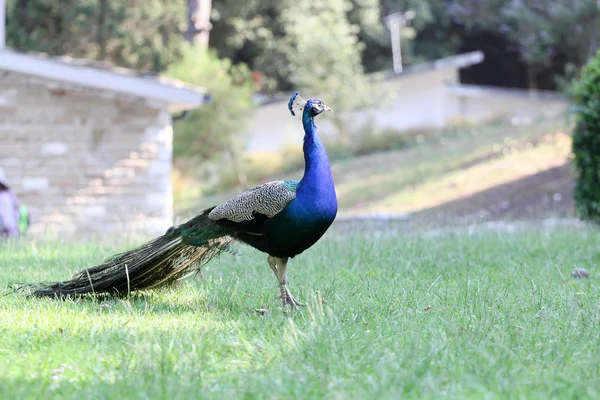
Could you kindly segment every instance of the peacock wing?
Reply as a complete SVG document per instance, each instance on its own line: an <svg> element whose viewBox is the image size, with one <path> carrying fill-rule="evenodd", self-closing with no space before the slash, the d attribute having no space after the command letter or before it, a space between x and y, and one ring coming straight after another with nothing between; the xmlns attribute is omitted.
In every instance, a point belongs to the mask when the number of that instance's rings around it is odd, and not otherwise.
<svg viewBox="0 0 600 400"><path fill-rule="evenodd" d="M281 180L270 182L257 186L229 199L215 207L209 214L209 218L220 225L226 226L239 231L245 231L251 233L259 233L261 227L265 221L273 217L282 211L296 196L297 187L299 182L295 180Z"/></svg>

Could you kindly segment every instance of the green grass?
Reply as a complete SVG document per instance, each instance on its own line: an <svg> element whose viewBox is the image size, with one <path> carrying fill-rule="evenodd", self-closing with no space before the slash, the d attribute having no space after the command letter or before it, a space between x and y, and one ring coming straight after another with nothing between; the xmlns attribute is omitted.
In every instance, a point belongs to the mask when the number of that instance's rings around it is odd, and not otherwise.
<svg viewBox="0 0 600 400"><path fill-rule="evenodd" d="M270 399L449 398L599 398L600 392L600 290L598 274L600 235L593 229L567 229L544 231L531 228L508 234L476 230L475 234L450 233L442 237L415 233L403 234L330 235L307 252L291 261L289 275L292 292L310 305L301 312L283 312L279 303L275 279L263 255L242 246L242 257L225 255L210 264L200 277L166 290L135 295L127 299L86 299L65 302L23 298L17 295L0 296L0 391L2 399L53 398L61 399L226 398ZM42 244L20 243L0 247L0 283L60 279L123 248L95 245ZM588 268L592 276L586 280L573 280L569 274L574 267ZM270 309L264 316L254 311L258 308Z"/></svg>

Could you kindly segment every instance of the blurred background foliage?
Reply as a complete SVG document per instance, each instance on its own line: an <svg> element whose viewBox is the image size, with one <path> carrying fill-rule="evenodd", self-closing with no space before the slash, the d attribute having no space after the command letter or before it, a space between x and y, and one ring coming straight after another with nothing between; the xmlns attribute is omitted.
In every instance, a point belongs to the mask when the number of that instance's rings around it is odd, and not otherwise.
<svg viewBox="0 0 600 400"><path fill-rule="evenodd" d="M303 46L318 46L322 52L338 43L344 43L343 51L327 52L329 76L336 74L342 68L369 73L392 69L389 33L383 21L384 16L394 12L415 11L415 17L403 33L403 61L408 64L481 48L487 59L470 78L499 86L557 88L556 77L563 75L568 64L579 68L594 54L598 46L599 8L596 0L349 0L332 0L328 2L279 0L250 0L242 3L232 0L215 0L201 3L211 7L210 18L211 25L209 45L220 57L229 59L234 65L245 64L252 71L260 72L259 92L274 93L295 89L299 83L307 84L307 80L294 74L301 62L310 65L313 61L306 61L307 52L298 51ZM162 72L182 58L181 46L187 27L189 4L197 0L7 0L7 41L10 46L57 55L65 54L110 62L126 67ZM502 66L512 64L508 74Z"/></svg>
<svg viewBox="0 0 600 400"><path fill-rule="evenodd" d="M120 66L166 74L207 88L213 101L175 124L174 158L180 167L198 175L206 174L206 168L195 168L207 161L214 163L230 159L238 172L239 154L244 145L244 129L249 112L259 99L298 89L307 94L327 93L328 103L340 112L380 98L369 92L369 74L392 71L390 33L384 22L386 14L414 11L414 19L401 31L403 64L407 65L474 50L485 52L485 62L461 71L461 82L494 86L561 90L568 87L581 68L597 52L600 10L597 0L334 0L327 1L251 0L241 2L234 0L7 0L7 44L12 47L58 55L68 55L113 63ZM203 30L210 33L207 43L193 39ZM339 117L333 120L341 133L348 129ZM246 181L242 172L234 174L238 183ZM199 9L208 17L206 21L198 21Z"/></svg>

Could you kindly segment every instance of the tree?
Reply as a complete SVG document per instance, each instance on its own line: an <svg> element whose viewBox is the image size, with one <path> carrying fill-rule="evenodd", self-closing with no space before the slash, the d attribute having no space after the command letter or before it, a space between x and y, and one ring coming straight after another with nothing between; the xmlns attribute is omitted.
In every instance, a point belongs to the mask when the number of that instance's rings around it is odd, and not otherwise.
<svg viewBox="0 0 600 400"><path fill-rule="evenodd" d="M575 114L575 127L573 133L572 149L574 156L574 165L577 172L576 184L574 190L574 197L577 211L582 218L600 224L600 50L582 70L580 80L573 85L573 98Z"/></svg>
<svg viewBox="0 0 600 400"><path fill-rule="evenodd" d="M209 34L212 26L210 22L210 17L212 6L212 0L187 0L187 29L185 33L185 37L188 42L196 44L203 47L207 47L209 43Z"/></svg>
<svg viewBox="0 0 600 400"><path fill-rule="evenodd" d="M74 0L46 1L14 0L8 2L7 15L7 44L14 47L56 55L67 54L71 56L111 62L121 66L160 72L179 57L179 44L183 39L180 28L185 20L185 5L176 0L145 0L142 6L139 0Z"/></svg>
<svg viewBox="0 0 600 400"><path fill-rule="evenodd" d="M453 21L468 30L480 30L484 32L495 32L507 37L526 63L529 88L538 88L538 76L540 72L552 70L556 62L560 63L563 70L571 64L577 68L581 67L598 48L597 38L600 21L600 11L597 0L556 0L550 1L528 0L449 0L448 13Z"/></svg>
<svg viewBox="0 0 600 400"><path fill-rule="evenodd" d="M503 22L503 17L502 13L504 8L511 0L450 0L446 2L447 4L447 12L454 22L459 24L468 29L485 27L491 30L498 30Z"/></svg>
<svg viewBox="0 0 600 400"><path fill-rule="evenodd" d="M296 7L296 2L289 0L251 0L241 3L236 0L220 0L213 5L213 33L210 43L218 52L220 56L230 58L234 63L241 62L247 63L250 68L263 73L262 90L267 93L293 90L295 85L290 78L290 56L293 52L288 36L287 20L284 14L289 14L290 8ZM379 71L390 60L389 37L381 21L378 0L344 0L345 19L352 25L359 42L367 49L362 56L362 61L369 72Z"/></svg>
<svg viewBox="0 0 600 400"><path fill-rule="evenodd" d="M402 44L402 58L404 64L409 64L427 61L455 54L460 44L460 39L452 27L452 21L448 9L449 5L447 0L380 0L381 6L381 12L383 16L399 12L403 13L410 10L414 12L414 19L410 22L410 26L405 27L401 32ZM383 55L386 59L386 70L391 68L390 56L391 52L389 40ZM390 33L386 32L386 38Z"/></svg>
<svg viewBox="0 0 600 400"><path fill-rule="evenodd" d="M205 87L210 97L210 101L197 110L192 111L187 119L174 123L174 157L181 162L193 165L215 159L226 154L234 161L240 185L245 186L245 180L238 156L245 144L243 132L254 105L252 100L253 92L249 77L249 72L244 65L232 65L231 60L218 58L214 51L185 43L181 49L182 59L168 68L166 75L194 84Z"/></svg>
<svg viewBox="0 0 600 400"><path fill-rule="evenodd" d="M342 112L350 110L362 104L368 103L368 88L361 62L361 45L358 41L358 28L350 24L346 18L348 3L343 0L331 0L327 2L316 0L305 0L295 3L287 9L283 16L286 25L287 51L287 58L290 62L289 67L289 78L297 88L315 95L327 94L327 102L336 111L333 116L338 132L344 136L347 132L347 124L342 118Z"/></svg>
<svg viewBox="0 0 600 400"><path fill-rule="evenodd" d="M384 69L389 69L391 64L390 36L382 21L382 15L379 0L350 0L346 14L348 22L358 29L357 34L358 42L362 44L362 54L361 61L364 69L367 73L380 71Z"/></svg>
<svg viewBox="0 0 600 400"><path fill-rule="evenodd" d="M213 4L212 20L213 28L210 43L211 47L217 50L220 57L231 59L234 64L245 63L253 70L260 71L264 74L261 90L266 93L270 93L292 89L288 76L288 61L286 57L285 28L282 18L282 13L290 2L289 0L250 0L242 2L235 0L221 0Z"/></svg>
<svg viewBox="0 0 600 400"><path fill-rule="evenodd" d="M537 74L541 68L549 66L553 58L559 54L571 63L579 68L595 53L598 47L597 37L600 20L600 9L596 0L555 0L551 2L542 2L531 0L511 0L503 7L503 16L507 18L507 24L501 27L517 43L522 54L529 66L529 82L531 88L537 88Z"/></svg>

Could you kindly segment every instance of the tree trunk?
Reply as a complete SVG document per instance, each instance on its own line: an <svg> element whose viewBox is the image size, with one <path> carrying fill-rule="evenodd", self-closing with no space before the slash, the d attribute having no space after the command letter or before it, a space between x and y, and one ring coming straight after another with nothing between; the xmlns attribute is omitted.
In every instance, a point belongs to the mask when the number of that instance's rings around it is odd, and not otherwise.
<svg viewBox="0 0 600 400"><path fill-rule="evenodd" d="M527 68L527 73L528 89L532 90L536 90L538 87L537 83L538 67L530 64L531 65L527 65L526 70Z"/></svg>
<svg viewBox="0 0 600 400"><path fill-rule="evenodd" d="M212 5L212 0L187 0L187 20L188 26L184 36L188 42L204 47L207 47L209 42L209 35L212 25L210 22L210 16Z"/></svg>
<svg viewBox="0 0 600 400"><path fill-rule="evenodd" d="M96 41L99 48L97 59L100 60L105 60L107 53L107 48L108 34L106 26L107 22L107 16L109 9L108 0L100 0L98 8L98 17L96 37Z"/></svg>

